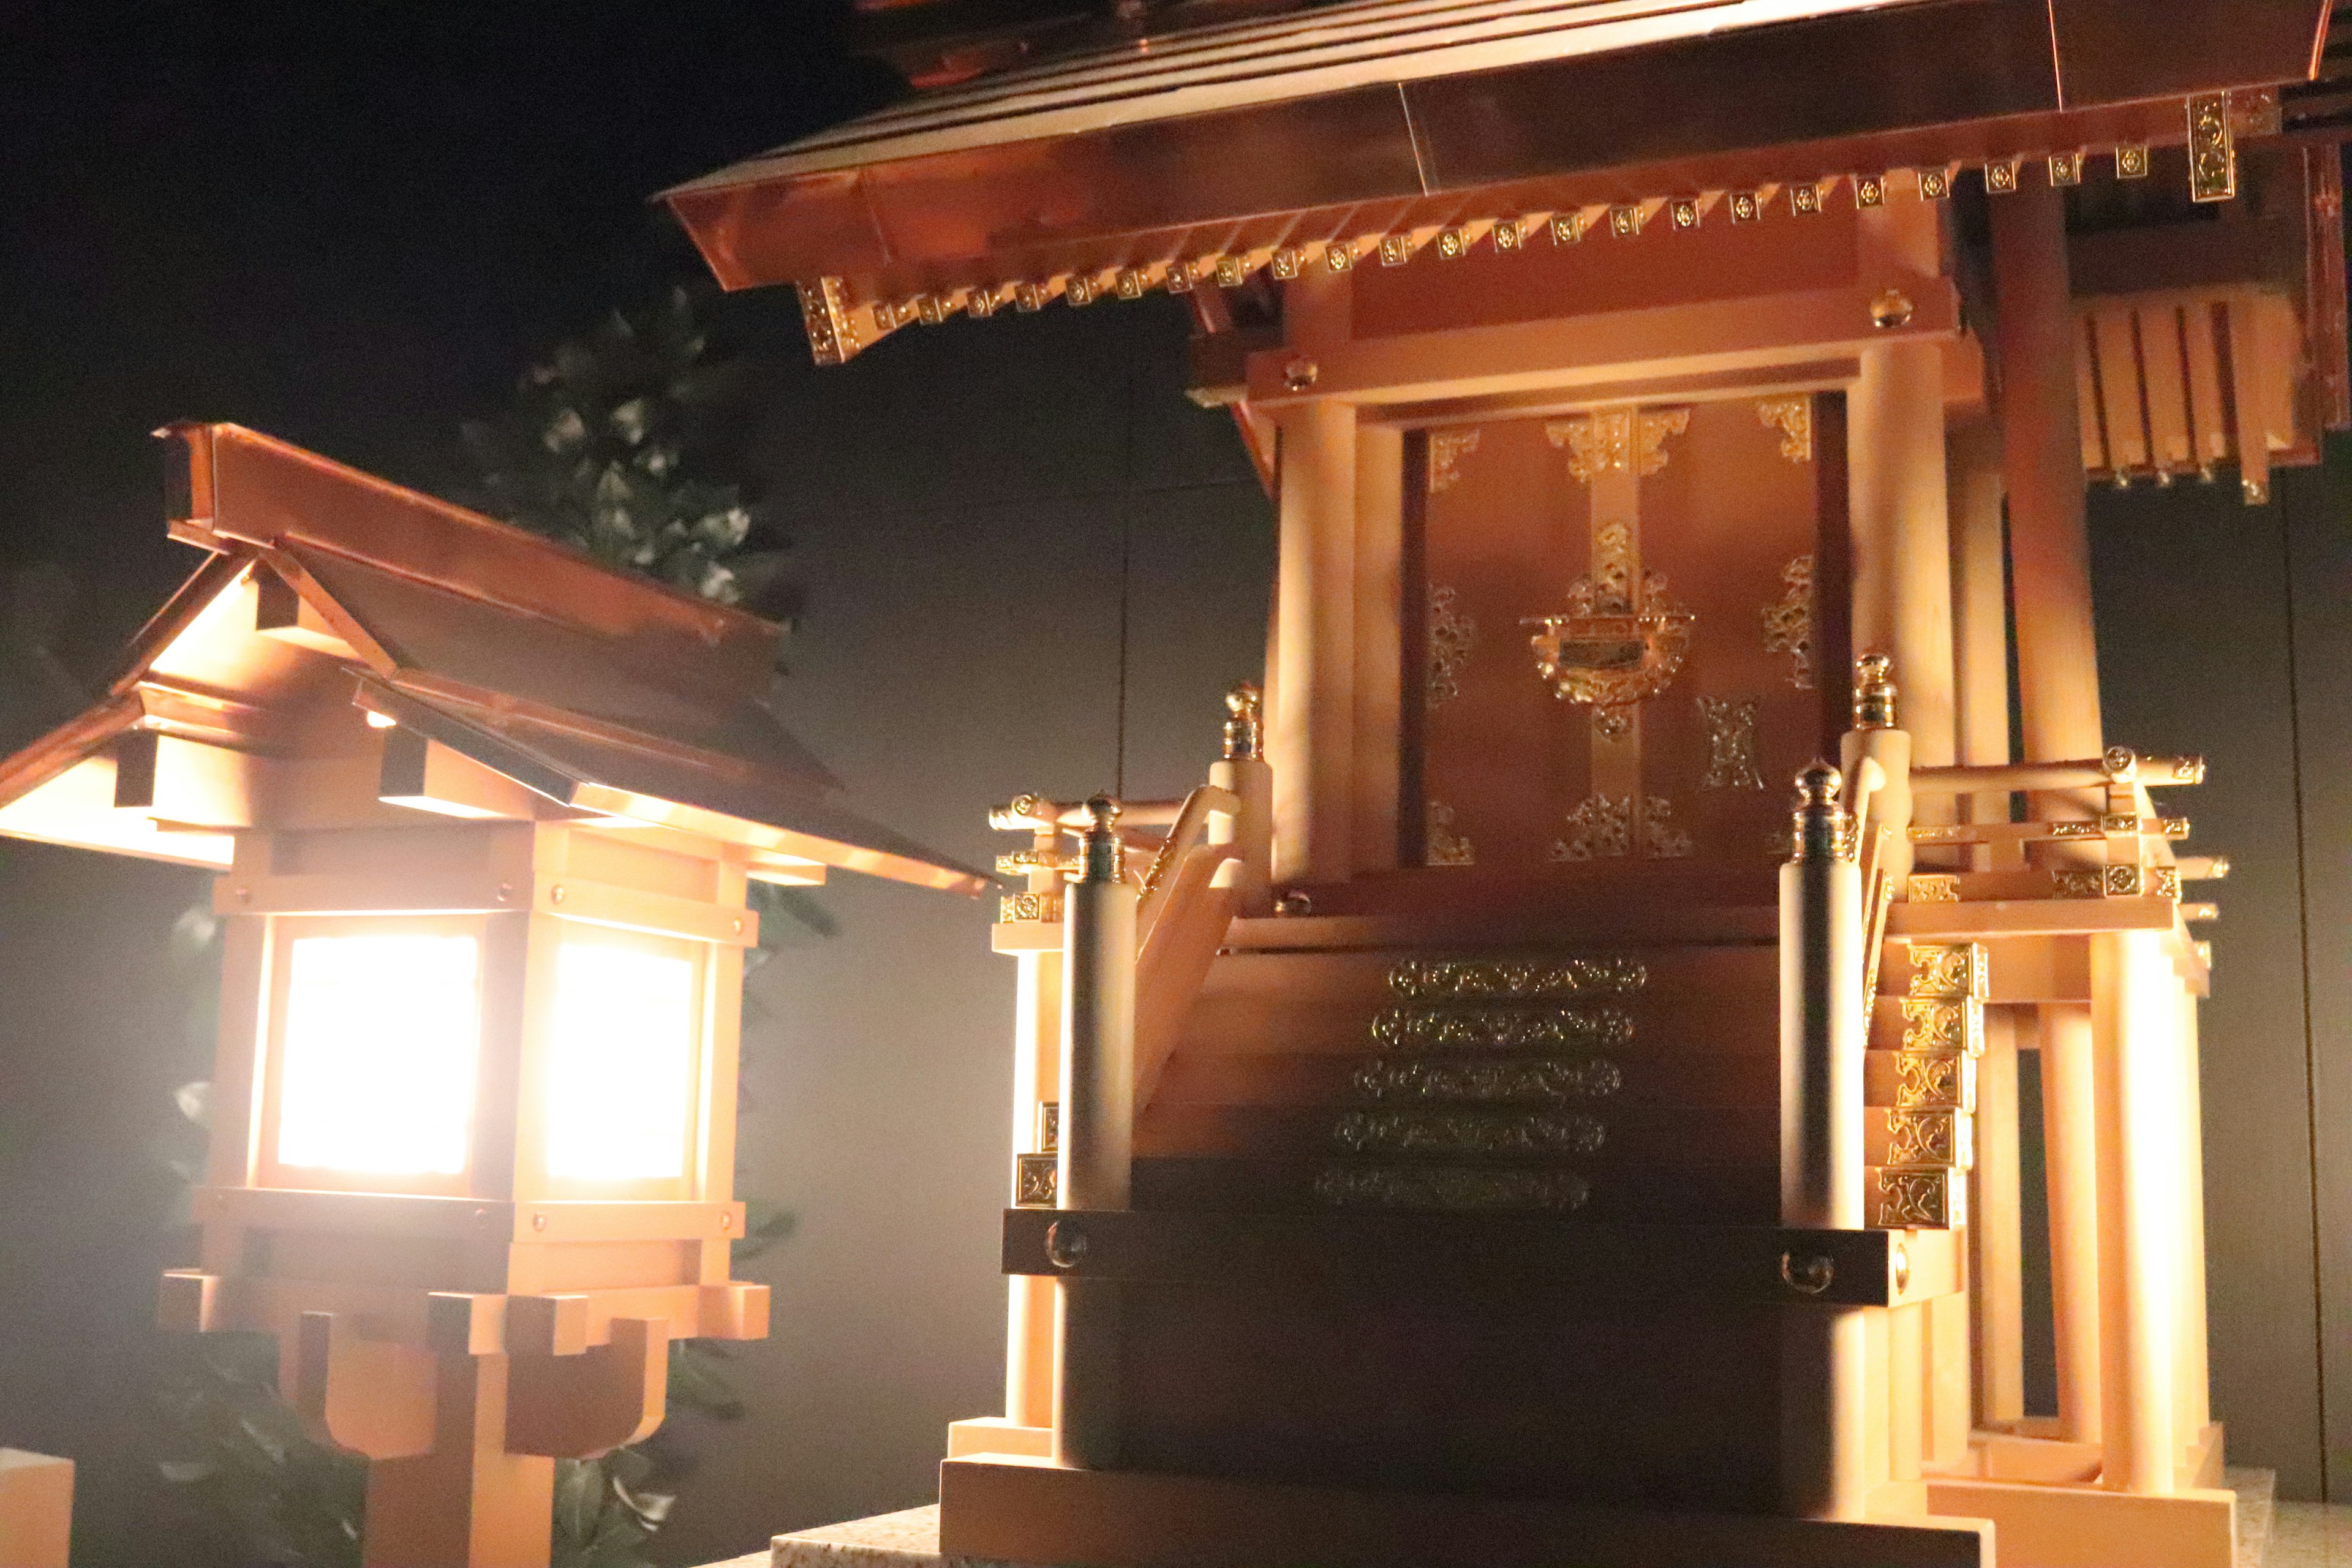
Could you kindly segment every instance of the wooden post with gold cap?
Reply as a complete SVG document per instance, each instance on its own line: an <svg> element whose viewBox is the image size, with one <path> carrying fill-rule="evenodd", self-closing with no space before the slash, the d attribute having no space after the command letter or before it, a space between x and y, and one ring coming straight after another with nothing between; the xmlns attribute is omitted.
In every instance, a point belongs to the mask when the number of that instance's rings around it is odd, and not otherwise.
<svg viewBox="0 0 2352 1568"><path fill-rule="evenodd" d="M1819 761L1798 775L1792 858L1780 870L1780 1221L1790 1227L1858 1229L1864 1225L1864 991L1859 871L1854 859L1853 821L1839 802L1843 784L1837 770ZM1866 1502L1865 1322L1863 1309L1789 1308L1782 1319L1781 1496L1784 1512L1801 1518L1859 1519ZM1828 1259L1783 1255L1782 1278L1800 1297L1826 1289Z"/></svg>
<svg viewBox="0 0 2352 1568"><path fill-rule="evenodd" d="M1099 794L1087 801L1081 875L1066 892L1064 1019L1061 1058L1062 1102L1057 1174L1057 1206L1064 1210L1117 1210L1129 1205L1133 1126L1135 980L1137 890L1123 878L1118 803ZM1054 1459L1077 1468L1108 1468L1118 1463L1120 1432L1118 1394L1119 1285L1108 1279L1059 1279ZM1064 1220L1047 1232L1048 1257L1065 1268L1083 1257L1089 1244L1078 1221Z"/></svg>
<svg viewBox="0 0 2352 1568"><path fill-rule="evenodd" d="M1233 844L1238 851L1235 912L1244 917L1272 914L1271 853L1274 803L1274 773L1263 755L1261 692L1256 685L1244 680L1232 688L1225 696L1228 716L1224 725L1223 756L1209 771L1209 783L1231 793L1239 804L1234 814L1213 817L1206 837L1211 845Z"/></svg>

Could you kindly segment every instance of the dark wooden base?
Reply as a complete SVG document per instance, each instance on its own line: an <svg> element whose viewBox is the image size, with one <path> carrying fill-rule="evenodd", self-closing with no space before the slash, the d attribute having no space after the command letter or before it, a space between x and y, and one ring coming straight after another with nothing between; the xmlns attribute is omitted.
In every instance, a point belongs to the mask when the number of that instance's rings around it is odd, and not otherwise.
<svg viewBox="0 0 2352 1568"><path fill-rule="evenodd" d="M940 1550L948 1557L1090 1568L1261 1568L1306 1563L1319 1568L1993 1568L1993 1530L1981 1521L1952 1520L1895 1523L1813 1521L1765 1517L1613 1511L1540 1501L1445 1495L1345 1491L1140 1472L1080 1471L1016 1456L975 1455L942 1462Z"/></svg>

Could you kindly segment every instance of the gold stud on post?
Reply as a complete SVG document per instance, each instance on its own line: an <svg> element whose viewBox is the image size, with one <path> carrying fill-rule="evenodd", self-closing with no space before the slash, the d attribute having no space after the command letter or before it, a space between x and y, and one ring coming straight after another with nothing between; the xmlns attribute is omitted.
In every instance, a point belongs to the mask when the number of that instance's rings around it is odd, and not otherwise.
<svg viewBox="0 0 2352 1568"><path fill-rule="evenodd" d="M1897 724L1897 691L1892 677L1892 659L1884 653L1867 653L1855 658L1853 706L1853 723L1857 730L1894 729Z"/></svg>
<svg viewBox="0 0 2352 1568"><path fill-rule="evenodd" d="M1229 761L1250 760L1260 756L1262 694L1255 683L1242 681L1229 689L1224 700L1228 716L1223 728L1223 757Z"/></svg>
<svg viewBox="0 0 2352 1568"><path fill-rule="evenodd" d="M1818 759L1796 775L1797 795L1791 833L1792 858L1797 860L1853 859L1855 852L1855 830L1853 817L1840 801L1843 783L1838 769Z"/></svg>

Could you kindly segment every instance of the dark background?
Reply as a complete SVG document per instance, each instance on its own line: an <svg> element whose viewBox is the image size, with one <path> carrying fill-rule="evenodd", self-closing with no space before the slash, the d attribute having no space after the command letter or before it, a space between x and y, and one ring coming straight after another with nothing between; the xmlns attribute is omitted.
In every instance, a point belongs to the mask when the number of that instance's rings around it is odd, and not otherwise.
<svg viewBox="0 0 2352 1568"><path fill-rule="evenodd" d="M0 3L0 732L53 717L194 562L163 539L150 428L176 416L233 419L426 489L457 482L458 421L494 410L534 353L700 269L651 192L888 99L889 74L845 55L841 5L775 4L36 7ZM719 316L774 388L752 466L797 548L810 608L794 647L789 719L871 814L971 862L994 852L981 812L1018 791L1181 790L1213 755L1219 691L1260 664L1271 550L1268 509L1227 426L1181 400L1184 317L1174 300L903 332L843 370L807 364L790 295L771 289L727 300ZM2352 997L2342 943L2352 924L2352 625L2346 502L2326 475L2297 473L2263 510L2199 487L2095 498L2094 539L2109 738L2210 756L2212 784L2178 797L2205 848L2231 855L2204 1060L2215 1396L2237 1462L2277 1467L2284 1496L2352 1495ZM738 1356L751 1417L688 1434L701 1462L659 1552L685 1563L754 1550L770 1532L923 1501L948 1420L999 1409L1003 1325L992 1237L1007 1159L1012 964L988 953L982 906L845 877L823 895L842 933L793 947L756 976L744 1189L794 1208L800 1231L754 1267L776 1289L774 1337ZM189 1078L186 988L166 959L172 919L205 889L195 872L0 843L0 1442L79 1459L78 1563L226 1563L163 1510L152 1476L152 1284L170 1237L172 1088Z"/></svg>

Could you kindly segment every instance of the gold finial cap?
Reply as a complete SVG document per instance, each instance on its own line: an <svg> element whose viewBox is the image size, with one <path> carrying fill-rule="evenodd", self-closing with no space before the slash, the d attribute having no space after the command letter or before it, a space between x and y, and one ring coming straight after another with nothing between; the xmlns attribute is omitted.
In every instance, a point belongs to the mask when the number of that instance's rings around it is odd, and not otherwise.
<svg viewBox="0 0 2352 1568"><path fill-rule="evenodd" d="M1088 823L1083 831L1083 865L1080 880L1091 883L1117 882L1123 873L1123 844L1116 827L1122 810L1118 803L1108 795L1097 793L1084 803Z"/></svg>
<svg viewBox="0 0 2352 1568"><path fill-rule="evenodd" d="M1818 759L1795 776L1797 795L1792 822L1792 858L1800 861L1820 859L1853 859L1855 851L1853 819L1842 804L1843 778L1836 767Z"/></svg>
<svg viewBox="0 0 2352 1568"><path fill-rule="evenodd" d="M1897 727L1896 689L1893 680L1891 658L1882 653L1868 653L1855 658L1853 710L1853 726L1858 729L1892 729Z"/></svg>
<svg viewBox="0 0 2352 1568"><path fill-rule="evenodd" d="M1229 689L1224 700L1229 717L1223 728L1223 755L1228 760L1255 760L1261 753L1261 722L1262 697L1259 688L1254 683L1243 680Z"/></svg>

